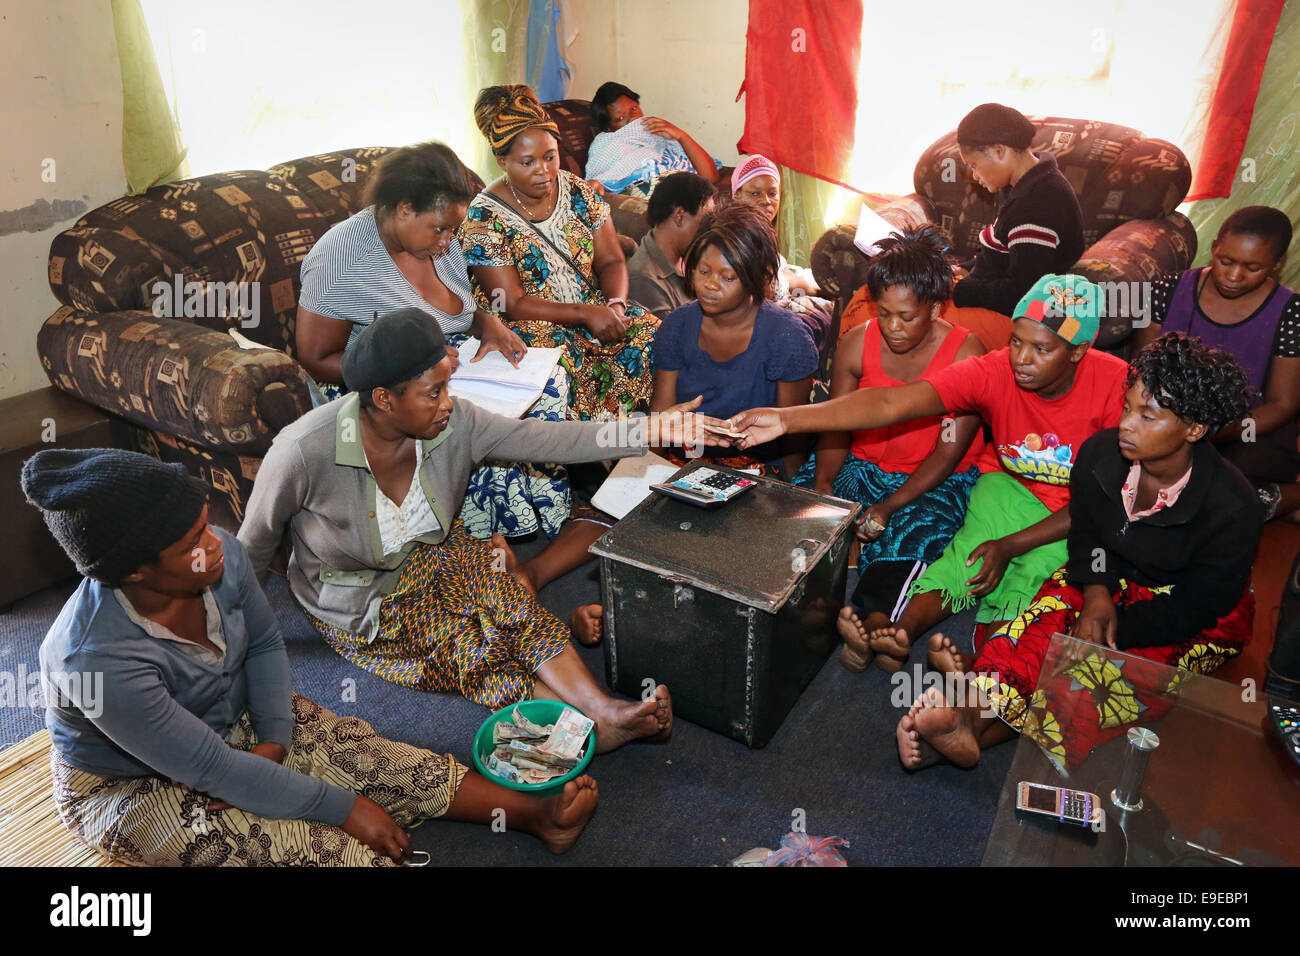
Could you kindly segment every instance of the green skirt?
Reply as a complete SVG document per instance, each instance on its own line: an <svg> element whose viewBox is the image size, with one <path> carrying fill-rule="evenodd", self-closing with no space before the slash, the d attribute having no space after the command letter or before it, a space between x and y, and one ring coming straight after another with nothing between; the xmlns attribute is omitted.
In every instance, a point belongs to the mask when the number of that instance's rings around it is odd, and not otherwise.
<svg viewBox="0 0 1300 956"><path fill-rule="evenodd" d="M939 590L952 613L956 614L978 604L977 623L1011 620L1022 613L1051 574L1066 563L1068 554L1066 540L1049 543L1011 560L998 586L981 599L968 594L966 582L978 573L982 560L967 568L966 563L972 551L984 542L1014 534L1047 517L1050 513L1046 506L1017 480L1002 472L984 474L977 480L971 492L965 521L942 554L911 586L909 595Z"/></svg>

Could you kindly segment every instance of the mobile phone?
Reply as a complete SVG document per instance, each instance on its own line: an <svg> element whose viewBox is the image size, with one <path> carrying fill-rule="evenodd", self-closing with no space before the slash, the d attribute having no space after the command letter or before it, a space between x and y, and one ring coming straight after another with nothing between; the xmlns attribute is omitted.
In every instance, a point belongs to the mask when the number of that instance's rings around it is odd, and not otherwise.
<svg viewBox="0 0 1300 956"><path fill-rule="evenodd" d="M1039 784L1021 780L1018 787L1016 810L1052 817L1063 823L1069 823L1086 827L1093 823L1095 813L1100 811L1101 803L1097 795L1089 792Z"/></svg>

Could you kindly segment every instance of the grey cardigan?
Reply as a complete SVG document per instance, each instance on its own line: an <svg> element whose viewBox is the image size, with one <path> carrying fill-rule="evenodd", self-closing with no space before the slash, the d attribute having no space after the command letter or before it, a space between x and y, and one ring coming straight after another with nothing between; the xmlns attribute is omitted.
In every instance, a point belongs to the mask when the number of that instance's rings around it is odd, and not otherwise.
<svg viewBox="0 0 1300 956"><path fill-rule="evenodd" d="M260 576L270 563L288 526L293 540L287 575L292 592L304 609L322 621L373 641L377 631L380 600L395 589L403 563L418 543L441 544L463 503L471 472L484 460L574 462L629 457L647 452L645 427L629 427L628 422L549 422L509 419L483 410L464 400L455 401L448 425L435 439L423 442L424 459L419 463L421 484L440 526L436 532L415 539L394 555L384 558L376 512L377 486L366 462L361 439L359 397L353 393L313 410L280 432L260 467L238 537Z"/></svg>

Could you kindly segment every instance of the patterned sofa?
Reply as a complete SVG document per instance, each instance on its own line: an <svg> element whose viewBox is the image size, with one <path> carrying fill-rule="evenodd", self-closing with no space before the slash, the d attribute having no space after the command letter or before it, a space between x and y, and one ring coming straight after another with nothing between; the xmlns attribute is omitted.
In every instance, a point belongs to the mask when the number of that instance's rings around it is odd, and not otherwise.
<svg viewBox="0 0 1300 956"><path fill-rule="evenodd" d="M1030 150L1053 152L1064 175L1076 189L1083 212L1085 253L1072 270L1098 282L1137 282L1189 268L1197 250L1196 234L1188 218L1175 211L1191 185L1191 167L1179 147L1123 126L1092 121L1051 117L1031 118L1039 130ZM876 211L901 227L927 221L940 225L954 237L953 255L960 260L972 259L979 248L978 233L995 219L996 205L991 195L969 183L952 130L925 150L914 169L914 193L894 200ZM866 258L852 245L854 223L830 228L814 246L812 268L823 290L843 303L865 282ZM1121 345L1132 331L1129 314L1116 314L1104 319L1097 345L1111 350Z"/></svg>
<svg viewBox="0 0 1300 956"><path fill-rule="evenodd" d="M181 462L213 487L210 514L216 524L236 530L261 458L277 432L311 408L306 375L296 361L294 332L301 260L327 229L356 211L368 172L390 147L347 150L298 159L271 168L220 173L156 187L139 196L124 196L92 211L51 242L49 284L62 305L39 330L36 348L53 385L133 423L137 447L162 459ZM231 303L227 283L247 293L241 304L252 314L220 316L219 302ZM231 327L271 349L243 349L226 330Z"/></svg>

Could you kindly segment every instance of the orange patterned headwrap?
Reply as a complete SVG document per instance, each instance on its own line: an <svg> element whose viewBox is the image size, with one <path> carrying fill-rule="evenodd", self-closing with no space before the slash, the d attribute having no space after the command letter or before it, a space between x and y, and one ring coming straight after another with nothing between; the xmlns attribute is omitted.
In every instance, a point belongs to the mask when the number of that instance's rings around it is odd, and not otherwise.
<svg viewBox="0 0 1300 956"><path fill-rule="evenodd" d="M474 106L475 121L495 156L506 153L515 137L529 128L543 128L558 136L558 127L542 107L532 89L524 84L487 87L479 93Z"/></svg>

